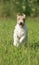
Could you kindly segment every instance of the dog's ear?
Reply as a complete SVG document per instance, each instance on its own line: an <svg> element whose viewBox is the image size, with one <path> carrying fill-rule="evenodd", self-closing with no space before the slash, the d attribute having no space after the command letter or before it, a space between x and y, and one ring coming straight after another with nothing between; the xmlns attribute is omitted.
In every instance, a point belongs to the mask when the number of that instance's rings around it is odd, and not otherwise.
<svg viewBox="0 0 39 65"><path fill-rule="evenodd" d="M26 17L26 16L27 15L23 14L23 19L25 23Z"/></svg>
<svg viewBox="0 0 39 65"><path fill-rule="evenodd" d="M17 20L21 19L20 18L20 15L17 14Z"/></svg>
<svg viewBox="0 0 39 65"><path fill-rule="evenodd" d="M26 15L24 13L23 16L24 20L26 17Z"/></svg>

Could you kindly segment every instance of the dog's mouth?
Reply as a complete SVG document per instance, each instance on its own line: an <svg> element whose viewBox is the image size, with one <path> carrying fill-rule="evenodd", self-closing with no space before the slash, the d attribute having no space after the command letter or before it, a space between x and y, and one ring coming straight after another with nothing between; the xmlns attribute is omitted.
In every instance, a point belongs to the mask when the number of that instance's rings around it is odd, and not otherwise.
<svg viewBox="0 0 39 65"><path fill-rule="evenodd" d="M23 27L24 25L25 24L21 22L21 23L18 24Z"/></svg>

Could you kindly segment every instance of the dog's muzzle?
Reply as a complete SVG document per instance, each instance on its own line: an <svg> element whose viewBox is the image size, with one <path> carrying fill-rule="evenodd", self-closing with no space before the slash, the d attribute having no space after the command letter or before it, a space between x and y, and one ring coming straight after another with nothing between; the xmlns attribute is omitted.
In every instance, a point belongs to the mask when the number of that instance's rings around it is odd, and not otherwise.
<svg viewBox="0 0 39 65"><path fill-rule="evenodd" d="M19 26L20 24L20 26L24 26L24 23L20 22Z"/></svg>

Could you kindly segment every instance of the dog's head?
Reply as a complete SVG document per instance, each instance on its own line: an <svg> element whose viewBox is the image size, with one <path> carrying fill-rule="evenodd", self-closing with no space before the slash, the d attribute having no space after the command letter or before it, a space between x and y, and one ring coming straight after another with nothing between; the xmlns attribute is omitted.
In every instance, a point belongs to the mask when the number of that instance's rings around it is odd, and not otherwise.
<svg viewBox="0 0 39 65"><path fill-rule="evenodd" d="M17 22L22 28L25 24L25 20L26 16L24 14L22 15L17 15Z"/></svg>

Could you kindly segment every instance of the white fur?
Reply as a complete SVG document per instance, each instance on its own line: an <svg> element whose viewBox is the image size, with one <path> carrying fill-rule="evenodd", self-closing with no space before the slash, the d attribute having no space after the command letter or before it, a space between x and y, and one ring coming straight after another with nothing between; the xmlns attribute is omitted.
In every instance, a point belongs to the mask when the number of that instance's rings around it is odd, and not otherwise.
<svg viewBox="0 0 39 65"><path fill-rule="evenodd" d="M23 43L27 43L28 37L28 33L27 26L25 24L24 27L20 27L18 23L15 27L14 34L14 46L18 47L19 45Z"/></svg>

